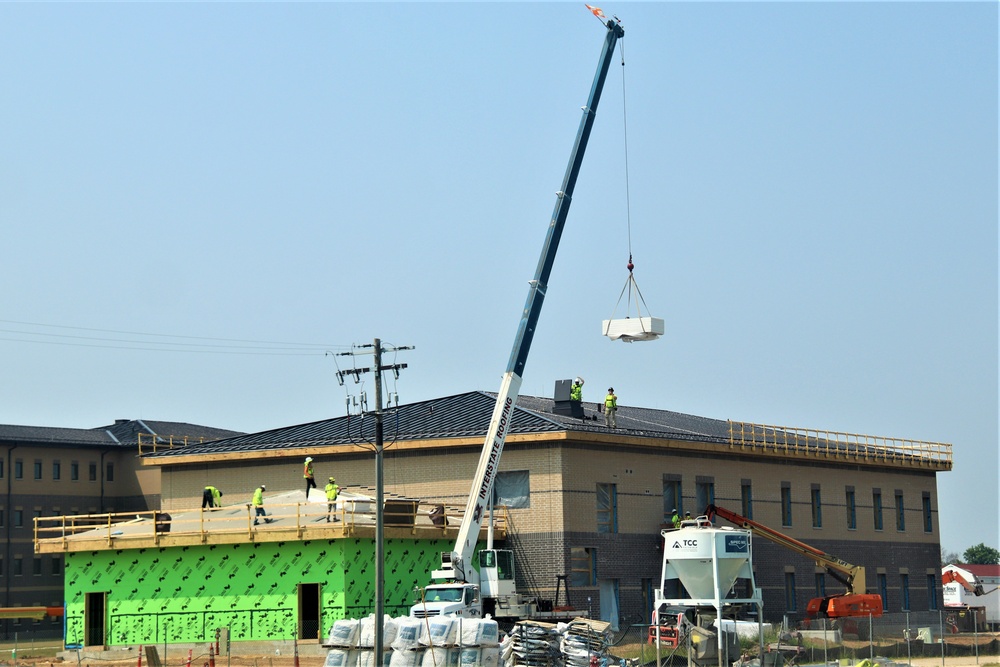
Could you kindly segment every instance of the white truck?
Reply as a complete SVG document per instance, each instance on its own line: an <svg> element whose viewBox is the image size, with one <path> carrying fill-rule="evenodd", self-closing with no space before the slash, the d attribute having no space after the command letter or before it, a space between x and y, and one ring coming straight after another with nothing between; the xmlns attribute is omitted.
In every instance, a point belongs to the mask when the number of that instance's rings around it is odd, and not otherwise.
<svg viewBox="0 0 1000 667"><path fill-rule="evenodd" d="M432 578L444 581L425 587L420 602L412 607L411 616L423 617L440 614L453 614L466 617L480 617L491 610L494 618L554 618L558 610L546 611L537 607L544 606L516 592L512 551L492 549L492 544L479 554L479 563L473 563L472 559L491 497L499 462L522 381L524 367L545 295L548 282L605 81L613 58L615 45L625 33L617 20L608 19L602 53L561 188L557 193L557 199L534 278L529 284L529 292L519 325L507 369L503 377L462 522L452 552L442 554L442 567L432 573ZM585 615L579 612L564 611L568 615Z"/></svg>

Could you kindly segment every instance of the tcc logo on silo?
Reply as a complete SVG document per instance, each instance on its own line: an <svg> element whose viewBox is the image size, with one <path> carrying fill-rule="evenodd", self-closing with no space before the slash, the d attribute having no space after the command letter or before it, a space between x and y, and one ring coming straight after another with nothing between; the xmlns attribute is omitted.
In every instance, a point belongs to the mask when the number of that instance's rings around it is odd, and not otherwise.
<svg viewBox="0 0 1000 667"><path fill-rule="evenodd" d="M698 542L697 539L687 538L685 539L679 539L675 540L671 547L672 550L696 550L698 546Z"/></svg>

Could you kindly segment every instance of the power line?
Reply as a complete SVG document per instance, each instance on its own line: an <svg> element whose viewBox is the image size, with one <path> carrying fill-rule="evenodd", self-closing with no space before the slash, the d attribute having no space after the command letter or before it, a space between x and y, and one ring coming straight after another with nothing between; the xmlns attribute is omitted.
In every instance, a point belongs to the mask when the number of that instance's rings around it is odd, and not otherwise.
<svg viewBox="0 0 1000 667"><path fill-rule="evenodd" d="M55 333L12 328L0 330L0 341L109 349L162 352L184 352L204 354L224 354L274 356L310 356L328 353L332 349L350 349L350 346L298 342L224 338L118 330L26 322L0 319L0 323L11 324L26 327L106 334L108 336L96 336L68 333Z"/></svg>

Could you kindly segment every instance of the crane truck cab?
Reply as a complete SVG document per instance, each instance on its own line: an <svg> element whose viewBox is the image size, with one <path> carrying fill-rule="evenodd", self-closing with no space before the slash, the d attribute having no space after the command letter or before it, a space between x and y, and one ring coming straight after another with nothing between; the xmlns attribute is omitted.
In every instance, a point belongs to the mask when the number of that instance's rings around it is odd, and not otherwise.
<svg viewBox="0 0 1000 667"><path fill-rule="evenodd" d="M417 602L410 610L410 617L424 618L445 615L453 615L466 618L483 618L485 613L495 618L515 618L519 619L535 617L538 612L536 601L523 598L515 589L513 551L501 549L483 549L477 553L478 568L466 572L466 581L455 580L455 571L451 566L452 553L442 553L442 569L434 572L435 578L445 578L451 581L431 584L422 589Z"/></svg>

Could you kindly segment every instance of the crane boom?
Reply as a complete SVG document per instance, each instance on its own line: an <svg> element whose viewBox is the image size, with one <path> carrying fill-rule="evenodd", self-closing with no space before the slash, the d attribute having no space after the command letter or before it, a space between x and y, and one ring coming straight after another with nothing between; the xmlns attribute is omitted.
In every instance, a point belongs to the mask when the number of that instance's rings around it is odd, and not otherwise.
<svg viewBox="0 0 1000 667"><path fill-rule="evenodd" d="M833 617L842 616L882 616L882 599L878 594L866 594L866 580L864 567L852 564L741 515L710 503L704 513L710 520L718 516L771 541L811 559L826 570L829 574L846 586L846 593L839 595L811 599L807 606L807 612Z"/></svg>
<svg viewBox="0 0 1000 667"><path fill-rule="evenodd" d="M515 339L506 371L503 377L462 522L458 532L450 563L442 563L442 571L435 572L436 576L442 574L460 581L467 581L470 574L472 557L492 491L500 458L510 426L522 379L524 368L543 302L558 246L563 230L586 148L595 118L596 112L617 41L625 34L617 21L609 19L606 24L607 32L589 98L586 104L561 188L557 193L557 199L534 277L529 284L529 291Z"/></svg>

